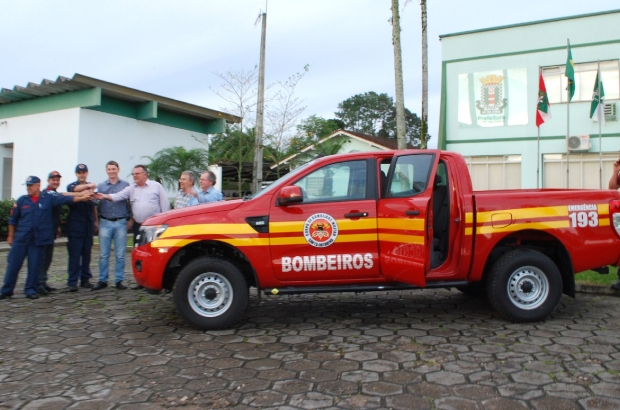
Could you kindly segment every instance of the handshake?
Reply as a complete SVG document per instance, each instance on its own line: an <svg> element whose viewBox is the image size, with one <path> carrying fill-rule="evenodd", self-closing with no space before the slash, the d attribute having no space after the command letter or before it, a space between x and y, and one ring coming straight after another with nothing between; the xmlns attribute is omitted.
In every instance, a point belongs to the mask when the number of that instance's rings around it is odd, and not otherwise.
<svg viewBox="0 0 620 410"><path fill-rule="evenodd" d="M96 184L92 183L87 183L89 184L84 184L82 190L78 192L74 192L74 201L85 201L98 199L97 194Z"/></svg>

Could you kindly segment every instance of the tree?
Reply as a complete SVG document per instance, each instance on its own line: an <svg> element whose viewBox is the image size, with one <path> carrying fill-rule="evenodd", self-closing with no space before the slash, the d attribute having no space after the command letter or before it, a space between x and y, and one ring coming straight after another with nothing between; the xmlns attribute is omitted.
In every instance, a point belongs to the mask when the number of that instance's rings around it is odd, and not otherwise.
<svg viewBox="0 0 620 410"><path fill-rule="evenodd" d="M421 16L422 38L422 99L420 139L421 143L420 145L422 149L427 149L428 133L428 59L427 26L427 17L426 0L421 0L420 4L421 6Z"/></svg>
<svg viewBox="0 0 620 410"><path fill-rule="evenodd" d="M346 129L371 135L377 135L380 130L385 127L390 115L391 110L394 108L394 102L392 98L385 93L379 94L373 91L362 94L357 94L338 104L338 110L334 115L344 123Z"/></svg>
<svg viewBox="0 0 620 410"><path fill-rule="evenodd" d="M268 128L269 132L265 138L265 157L271 160L275 163L279 163L287 154L287 147L290 140L292 138L291 131L295 129L295 126L299 117L307 107L303 105L303 100L295 95L296 86L305 75L310 66L306 65L303 72L297 73L289 78L285 81L275 83L276 91L273 97L266 113ZM278 179L280 177L279 166L276 170Z"/></svg>
<svg viewBox="0 0 620 410"><path fill-rule="evenodd" d="M214 137L211 141L209 152L209 157L210 163L225 162L230 166L234 167L237 171L238 187L238 194L241 198L242 185L242 171L244 162L252 162L253 158L253 151L255 134L253 128L243 132L236 126L231 127L227 127L225 132Z"/></svg>
<svg viewBox="0 0 620 410"><path fill-rule="evenodd" d="M193 172L197 175L205 169L209 163L207 150L199 148L188 150L181 146L176 146L163 149L159 151L153 156L147 156L143 157L151 162L147 164L149 171L149 178L160 182L164 185L171 187L177 187L179 178L182 172L188 170Z"/></svg>
<svg viewBox="0 0 620 410"><path fill-rule="evenodd" d="M342 102L338 106L339 111L334 114L344 123L346 130L364 133L370 135L382 137L390 139L396 139L396 110L394 101L391 97L384 93L380 94L373 92L369 92L356 95ZM405 108L405 130L406 142L415 147L419 147L420 130L421 122L418 116Z"/></svg>
<svg viewBox="0 0 620 410"><path fill-rule="evenodd" d="M401 44L400 39L400 31L399 0L392 0L392 17L391 21L392 27L392 37L394 53L395 84L396 100L396 124L398 147L400 149L405 149L407 144L405 134L405 120L404 97L402 62Z"/></svg>
<svg viewBox="0 0 620 410"><path fill-rule="evenodd" d="M254 111L256 109L257 101L258 65L251 70L243 70L235 71L229 70L223 73L217 72L211 72L222 80L220 86L221 90L217 91L211 90L228 104L219 108L224 111L228 111L242 118L239 128L243 131L245 127L253 127Z"/></svg>

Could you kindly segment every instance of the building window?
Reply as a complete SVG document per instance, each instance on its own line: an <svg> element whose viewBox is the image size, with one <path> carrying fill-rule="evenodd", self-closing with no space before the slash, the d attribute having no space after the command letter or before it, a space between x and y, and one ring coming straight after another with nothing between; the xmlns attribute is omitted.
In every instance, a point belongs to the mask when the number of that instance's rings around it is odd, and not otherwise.
<svg viewBox="0 0 620 410"><path fill-rule="evenodd" d="M471 177L474 190L488 190L517 189L521 188L521 163L522 159L521 155L506 155L502 156L488 156L466 157L465 158Z"/></svg>
<svg viewBox="0 0 620 410"><path fill-rule="evenodd" d="M565 65L559 66L551 66L542 68L545 84L550 104L567 102L567 79L565 76ZM597 62L591 62L589 63L575 63L575 93L571 101L591 101L597 70ZM605 100L615 100L620 98L620 76L618 60L600 61L601 76L605 92Z"/></svg>
<svg viewBox="0 0 620 410"><path fill-rule="evenodd" d="M570 183L567 185L567 154L543 154L543 188L552 188L593 189L607 188L609 179L613 170L613 164L618 158L618 152L612 153L604 153L599 157L599 153L570 154L569 158L570 164L568 175Z"/></svg>

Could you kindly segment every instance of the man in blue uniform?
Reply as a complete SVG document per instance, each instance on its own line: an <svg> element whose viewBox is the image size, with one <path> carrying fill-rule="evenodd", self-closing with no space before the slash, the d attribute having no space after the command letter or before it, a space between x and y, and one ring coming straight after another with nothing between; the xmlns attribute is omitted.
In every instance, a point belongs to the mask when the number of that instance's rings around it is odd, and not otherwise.
<svg viewBox="0 0 620 410"><path fill-rule="evenodd" d="M58 289L52 287L47 284L49 268L53 258L54 244L53 242L48 245L44 245L44 252L39 275L39 282L37 292L41 295L46 295ZM61 195L57 192L61 179L61 174L57 171L53 171L48 174L48 185L46 189L41 192L41 196L48 195ZM61 205L53 206L52 215L52 221L55 237L58 237L59 231L61 212Z"/></svg>
<svg viewBox="0 0 620 410"><path fill-rule="evenodd" d="M94 201L77 203L69 205L69 212L66 223L66 234L68 238L67 246L69 259L68 266L68 287L71 292L77 292L78 279L80 282L80 286L84 288L92 288L90 281L92 274L90 270L91 251L93 243L93 238L97 225L97 213ZM94 183L88 183L86 180L88 176L88 167L84 164L78 164L75 169L77 180L67 186L67 192L73 192L77 193L87 191L94 193L96 186Z"/></svg>
<svg viewBox="0 0 620 410"><path fill-rule="evenodd" d="M8 264L4 279L4 284L0 291L0 300L10 298L13 294L19 272L26 257L28 257L28 272L24 292L29 299L38 299L37 288L38 278L44 246L53 242L55 236L52 220L52 211L54 206L80 201L86 201L91 199L92 195L86 192L76 196L48 195L40 196L40 179L35 176L29 176L26 180L28 194L20 197L14 205L9 221L7 242L12 246L8 256Z"/></svg>

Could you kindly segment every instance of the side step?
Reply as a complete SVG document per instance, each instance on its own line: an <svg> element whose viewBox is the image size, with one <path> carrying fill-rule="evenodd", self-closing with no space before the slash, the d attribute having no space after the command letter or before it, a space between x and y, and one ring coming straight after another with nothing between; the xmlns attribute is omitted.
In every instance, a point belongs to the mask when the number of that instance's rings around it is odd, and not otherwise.
<svg viewBox="0 0 620 410"><path fill-rule="evenodd" d="M439 282L428 282L425 287L421 287L407 284L398 284L358 285L317 286L297 287L273 288L267 288L263 289L264 294L268 296L289 295L311 293L334 293L353 292L358 293L363 292L386 291L392 291L416 289L437 288L448 288L467 285L467 281L443 281Z"/></svg>

